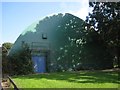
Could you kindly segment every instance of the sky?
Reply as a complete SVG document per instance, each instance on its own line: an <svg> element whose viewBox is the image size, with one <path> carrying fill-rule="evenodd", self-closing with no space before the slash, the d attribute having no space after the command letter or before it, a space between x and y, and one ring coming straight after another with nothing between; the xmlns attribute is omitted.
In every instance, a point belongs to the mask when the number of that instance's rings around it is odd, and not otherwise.
<svg viewBox="0 0 120 90"><path fill-rule="evenodd" d="M76 16L77 16L82 19L85 20L85 19L88 14L89 9L88 0L79 0L82 2L59 2L61 1L57 2L2 2L0 3L0 7L2 14L0 16L0 20L3 20L0 23L0 24L2 28L0 28L0 39L0 43L9 42L14 43L15 41L18 37L27 27L33 23L38 20L40 20L47 16L50 16L54 14L63 13L70 13Z"/></svg>

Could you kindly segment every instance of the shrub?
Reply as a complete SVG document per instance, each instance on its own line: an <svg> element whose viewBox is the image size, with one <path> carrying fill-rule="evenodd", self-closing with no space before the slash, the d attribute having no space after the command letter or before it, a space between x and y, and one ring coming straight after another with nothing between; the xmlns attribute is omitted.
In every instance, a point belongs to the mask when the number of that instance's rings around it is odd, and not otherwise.
<svg viewBox="0 0 120 90"><path fill-rule="evenodd" d="M2 47L0 47L0 51L1 55L2 59L1 57L2 61L1 64L2 62L2 74L4 78L4 75L9 74L10 70L9 72L9 61L7 55L8 55L8 51L9 51L13 44L9 42L6 42L2 44Z"/></svg>
<svg viewBox="0 0 120 90"><path fill-rule="evenodd" d="M31 52L28 46L26 45L25 47L21 47L23 48L16 53L10 57L9 56L10 61L9 59L11 66L11 75L24 75L28 74L33 73L33 65L31 57Z"/></svg>

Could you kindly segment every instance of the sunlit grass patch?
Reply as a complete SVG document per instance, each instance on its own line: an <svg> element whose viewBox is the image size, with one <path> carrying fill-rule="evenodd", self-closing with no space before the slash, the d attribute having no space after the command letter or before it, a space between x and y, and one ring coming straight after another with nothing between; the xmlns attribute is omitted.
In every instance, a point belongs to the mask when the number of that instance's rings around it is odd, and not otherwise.
<svg viewBox="0 0 120 90"><path fill-rule="evenodd" d="M69 72L55 73L41 74L37 74L21 76L12 77L16 84L17 84L18 88L118 88L118 84L120 84L120 81L118 81L118 72L102 72L98 71L100 72L95 71L97 72L87 71L83 71L79 72Z"/></svg>

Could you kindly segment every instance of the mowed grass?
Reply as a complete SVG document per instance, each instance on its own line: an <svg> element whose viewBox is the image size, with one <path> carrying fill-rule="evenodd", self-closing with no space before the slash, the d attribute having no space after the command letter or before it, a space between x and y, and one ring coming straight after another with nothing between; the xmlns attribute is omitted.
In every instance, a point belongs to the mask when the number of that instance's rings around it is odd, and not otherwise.
<svg viewBox="0 0 120 90"><path fill-rule="evenodd" d="M118 72L110 72L94 71L95 72L91 71L83 71L79 72L70 72L54 73L38 74L29 75L21 76L12 77L13 80L18 87L19 88L118 88L119 84L120 86L120 81L118 80L119 76L118 78Z"/></svg>

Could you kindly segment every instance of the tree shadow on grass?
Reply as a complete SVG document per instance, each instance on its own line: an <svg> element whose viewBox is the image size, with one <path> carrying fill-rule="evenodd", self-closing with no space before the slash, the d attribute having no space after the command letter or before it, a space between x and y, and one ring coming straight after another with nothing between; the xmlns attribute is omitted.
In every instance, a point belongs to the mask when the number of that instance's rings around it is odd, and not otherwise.
<svg viewBox="0 0 120 90"><path fill-rule="evenodd" d="M95 72L89 71L91 72L71 72L57 73L40 74L28 75L23 76L19 76L13 77L14 79L18 78L19 79L28 79L39 80L43 79L52 80L62 80L70 82L79 83L113 83L120 84L120 81L118 79L119 75L118 77L118 72Z"/></svg>

